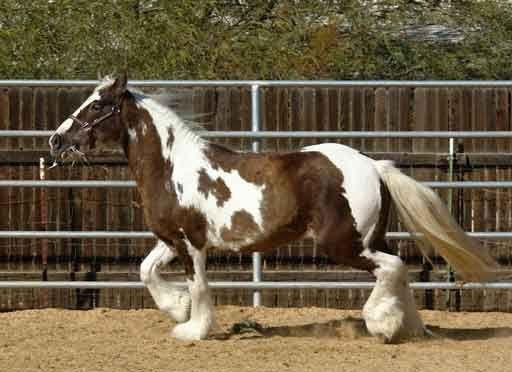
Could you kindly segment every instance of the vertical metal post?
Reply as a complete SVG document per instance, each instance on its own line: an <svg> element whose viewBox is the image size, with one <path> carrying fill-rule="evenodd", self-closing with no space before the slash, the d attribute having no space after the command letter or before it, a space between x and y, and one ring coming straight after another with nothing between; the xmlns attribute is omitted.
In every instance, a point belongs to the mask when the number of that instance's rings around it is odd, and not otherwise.
<svg viewBox="0 0 512 372"><path fill-rule="evenodd" d="M251 107L252 113L251 117L252 129L251 127L252 132L258 132L260 129L260 111L259 90L259 86L255 84L251 86ZM260 282L262 279L262 273L261 252L254 252L252 257L253 269L253 282ZM261 294L260 290L255 290L253 293L253 306L257 307L261 306ZM252 150L255 152L259 152L260 142L255 138L252 142Z"/></svg>
<svg viewBox="0 0 512 372"><path fill-rule="evenodd" d="M42 275L42 280L47 282L48 278L48 239L43 238L41 242L41 253ZM47 200L45 188L41 188L40 193L40 216L41 222L40 227L43 231L47 231L47 219L48 217L46 201ZM48 307L49 305L49 293L48 289L42 289L40 293L41 293L41 304L43 308ZM45 162L42 156L39 163L39 177L42 182L46 179L45 168Z"/></svg>
<svg viewBox="0 0 512 372"><path fill-rule="evenodd" d="M453 183L454 177L454 172L455 150L455 139L450 137L449 142L448 173L448 181ZM450 213L452 213L453 209L453 189L449 187L447 198L448 198L447 202L447 206ZM453 282L455 273L454 274L453 268L449 265L447 265L447 282ZM446 293L446 305L449 310L451 306L451 295L452 291L448 290Z"/></svg>

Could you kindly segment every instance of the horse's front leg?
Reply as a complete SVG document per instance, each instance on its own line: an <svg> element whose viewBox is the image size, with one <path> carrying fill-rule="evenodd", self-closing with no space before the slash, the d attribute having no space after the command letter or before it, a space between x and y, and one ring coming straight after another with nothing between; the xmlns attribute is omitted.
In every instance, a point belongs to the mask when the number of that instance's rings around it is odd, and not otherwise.
<svg viewBox="0 0 512 372"><path fill-rule="evenodd" d="M216 325L215 321L214 310L207 281L205 263L206 265L206 249L197 249L191 245L188 240L182 241L185 249L177 249L181 257L185 253L189 255L184 260L189 260L190 265L184 264L188 275L187 280L191 302L191 306L190 319L185 323L179 324L172 330L172 336L178 339L185 340L198 340L205 339L212 328Z"/></svg>
<svg viewBox="0 0 512 372"><path fill-rule="evenodd" d="M187 321L190 316L190 306L191 304L190 297L186 289L181 289L174 286L170 283L162 279L159 272L161 268L171 262L177 255L175 248L159 240L154 248L141 264L140 271L141 280L147 288L159 309L167 313L175 320L179 323Z"/></svg>

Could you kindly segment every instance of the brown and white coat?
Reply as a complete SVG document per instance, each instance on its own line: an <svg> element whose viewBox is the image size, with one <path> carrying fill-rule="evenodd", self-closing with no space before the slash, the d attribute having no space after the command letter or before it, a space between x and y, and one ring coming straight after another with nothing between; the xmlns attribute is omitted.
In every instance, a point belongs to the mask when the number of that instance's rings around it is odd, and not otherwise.
<svg viewBox="0 0 512 372"><path fill-rule="evenodd" d="M374 273L377 278L377 285L364 309L364 315L370 332L391 340L401 335L417 335L423 333L423 325L415 309L407 284L407 271L399 258L391 254L384 238L390 204L392 200L413 230L424 219L429 220L428 232L421 228L415 229L424 236L443 234L446 226L433 221L446 211L432 192L398 171L389 162L372 160L352 148L338 144L323 144L306 147L297 152L283 153L240 153L208 142L199 136L171 110L144 94L126 88L126 77L115 80L106 79L69 119L62 123L50 140L52 152L57 157L69 150L98 143L117 143L123 147L143 201L146 221L160 241L141 265L141 276L159 307L168 312L180 323L173 329L173 336L182 339L204 339L214 325L213 307L209 295L205 269L206 254L209 249L223 249L241 252L269 250L291 241L306 237L314 238L318 247L335 262ZM464 274L487 272L492 263L488 257L460 247L455 242L450 248L436 247L455 264L460 264L458 258L462 251L475 267L469 268L469 260L458 266ZM183 262L188 279L188 292L179 290L160 278L158 270L176 256ZM421 212L435 214L431 216L420 216ZM432 213L432 204L440 210Z"/></svg>

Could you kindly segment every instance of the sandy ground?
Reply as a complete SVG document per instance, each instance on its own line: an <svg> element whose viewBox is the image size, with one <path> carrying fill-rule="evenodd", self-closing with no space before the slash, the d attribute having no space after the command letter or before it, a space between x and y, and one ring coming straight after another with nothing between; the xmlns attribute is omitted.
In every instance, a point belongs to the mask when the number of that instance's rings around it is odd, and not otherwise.
<svg viewBox="0 0 512 372"><path fill-rule="evenodd" d="M172 339L169 334L172 323L165 315L155 310L121 310L99 309L91 311L72 311L52 309L24 311L0 314L0 371L88 371L269 371L363 371L368 372L407 371L512 371L512 313L454 313L427 311L422 312L425 321L437 336L433 338L411 341L393 345L386 345L365 334L359 312L317 308L285 309L265 308L257 309L228 306L217 308L218 319L222 327L228 331L238 322L249 320L257 322L264 327L259 332L235 333L231 329L226 340L215 339L197 342L182 342Z"/></svg>

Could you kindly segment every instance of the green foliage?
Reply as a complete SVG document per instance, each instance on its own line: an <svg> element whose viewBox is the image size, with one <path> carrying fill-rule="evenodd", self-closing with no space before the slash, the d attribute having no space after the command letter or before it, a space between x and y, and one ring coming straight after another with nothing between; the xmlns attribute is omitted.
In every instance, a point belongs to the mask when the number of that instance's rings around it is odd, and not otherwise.
<svg viewBox="0 0 512 372"><path fill-rule="evenodd" d="M452 0L448 6L441 0L381 0L377 1L349 0L300 1L296 0L256 0L248 1L184 0L180 1L148 0L103 1L43 0L32 1L4 0L0 3L0 79L38 78L96 78L98 72L104 74L129 68L131 78L138 79L511 79L510 61L512 54L512 4L504 1L486 1ZM439 27L450 35L430 37L424 30Z"/></svg>

